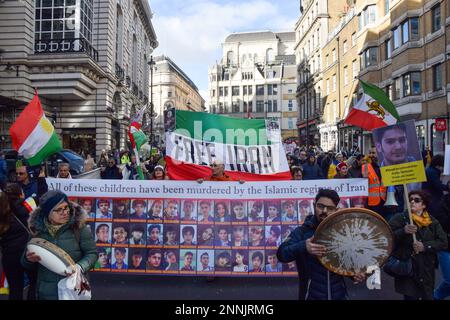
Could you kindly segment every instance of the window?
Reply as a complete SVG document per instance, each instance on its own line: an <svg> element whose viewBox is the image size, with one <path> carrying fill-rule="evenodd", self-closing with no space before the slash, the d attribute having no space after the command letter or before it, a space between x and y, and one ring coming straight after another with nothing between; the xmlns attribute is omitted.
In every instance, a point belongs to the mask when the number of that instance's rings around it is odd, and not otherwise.
<svg viewBox="0 0 450 320"><path fill-rule="evenodd" d="M438 5L433 8L432 8L431 12L432 16L432 31L433 33L437 31L441 28L441 13L440 4L438 4Z"/></svg>
<svg viewBox="0 0 450 320"><path fill-rule="evenodd" d="M402 44L403 44L409 41L409 25L408 20L404 22L403 22L401 26L402 26Z"/></svg>
<svg viewBox="0 0 450 320"><path fill-rule="evenodd" d="M348 50L348 43L346 39L343 43L343 53L345 54Z"/></svg>
<svg viewBox="0 0 450 320"><path fill-rule="evenodd" d="M337 58L336 60L336 49L333 49L332 52L332 61L333 63L336 62Z"/></svg>
<svg viewBox="0 0 450 320"><path fill-rule="evenodd" d="M257 101L256 102L256 112L260 113L264 112L264 101L259 100Z"/></svg>
<svg viewBox="0 0 450 320"><path fill-rule="evenodd" d="M268 91L268 95L277 95L277 84L269 84L267 87Z"/></svg>
<svg viewBox="0 0 450 320"><path fill-rule="evenodd" d="M403 94L404 96L408 96L411 95L411 78L410 74L405 74L403 77Z"/></svg>
<svg viewBox="0 0 450 320"><path fill-rule="evenodd" d="M355 32L351 35L352 47L356 45L356 32Z"/></svg>
<svg viewBox="0 0 450 320"><path fill-rule="evenodd" d="M264 95L264 85L257 85L256 88L256 94L257 96L262 95Z"/></svg>
<svg viewBox="0 0 450 320"><path fill-rule="evenodd" d="M327 54L325 60L326 58L325 64L327 68L329 65L329 54Z"/></svg>
<svg viewBox="0 0 450 320"><path fill-rule="evenodd" d="M348 67L346 66L344 66L344 86L347 86L348 84Z"/></svg>
<svg viewBox="0 0 450 320"><path fill-rule="evenodd" d="M352 65L352 73L353 79L356 79L358 76L358 65L357 60L353 60Z"/></svg>
<svg viewBox="0 0 450 320"><path fill-rule="evenodd" d="M238 102L233 102L232 105L232 112L235 113L239 113L240 111L240 107Z"/></svg>
<svg viewBox="0 0 450 320"><path fill-rule="evenodd" d="M345 96L344 99L344 108L346 108L348 103L348 96Z"/></svg>
<svg viewBox="0 0 450 320"><path fill-rule="evenodd" d="M292 100L288 100L288 111L293 111L293 101Z"/></svg>
<svg viewBox="0 0 450 320"><path fill-rule="evenodd" d="M390 100L393 100L394 99L393 92L393 85L388 85L385 90L386 92L386 94Z"/></svg>
<svg viewBox="0 0 450 320"><path fill-rule="evenodd" d="M247 105L248 107L248 104L245 100L243 103L243 112L246 113L248 112Z"/></svg>
<svg viewBox="0 0 450 320"><path fill-rule="evenodd" d="M248 87L248 94L251 95L252 95L252 87L250 84Z"/></svg>
<svg viewBox="0 0 450 320"><path fill-rule="evenodd" d="M393 30L394 47L394 49L398 49L396 48L400 47L401 39L400 28L398 27Z"/></svg>
<svg viewBox="0 0 450 320"><path fill-rule="evenodd" d="M389 14L390 8L390 0L385 0L385 15Z"/></svg>
<svg viewBox="0 0 450 320"><path fill-rule="evenodd" d="M232 96L239 96L240 93L239 86L232 86Z"/></svg>
<svg viewBox="0 0 450 320"><path fill-rule="evenodd" d="M216 91L214 88L212 91L212 97L215 97L216 93ZM171 92L169 92L169 98L171 96Z"/></svg>
<svg viewBox="0 0 450 320"><path fill-rule="evenodd" d="M288 129L292 130L293 128L293 118L288 118Z"/></svg>
<svg viewBox="0 0 450 320"><path fill-rule="evenodd" d="M335 92L337 87L337 78L335 73L332 78L334 79L332 79L333 81L333 92Z"/></svg>
<svg viewBox="0 0 450 320"><path fill-rule="evenodd" d="M278 111L277 104L277 100L273 100L272 102L273 112L277 112Z"/></svg>
<svg viewBox="0 0 450 320"><path fill-rule="evenodd" d="M367 67L377 65L377 47L370 47L363 52L362 63L363 61L363 67Z"/></svg>
<svg viewBox="0 0 450 320"><path fill-rule="evenodd" d="M367 23L365 24L374 24L376 21L376 5L369 5L366 9L368 12L368 16L369 18Z"/></svg>
<svg viewBox="0 0 450 320"><path fill-rule="evenodd" d="M224 96L224 92L223 87L219 87L219 97L220 97Z"/></svg>
<svg viewBox="0 0 450 320"><path fill-rule="evenodd" d="M400 99L401 97L401 78L397 78L394 80L395 86L395 97L393 98L397 99Z"/></svg>
<svg viewBox="0 0 450 320"><path fill-rule="evenodd" d="M419 18L417 17L413 17L415 18L410 18L410 26L411 32L410 37L412 41L416 41L419 40Z"/></svg>
<svg viewBox="0 0 450 320"><path fill-rule="evenodd" d="M389 39L385 41L385 60L387 60L391 58L392 49L391 44L391 39Z"/></svg>
<svg viewBox="0 0 450 320"><path fill-rule="evenodd" d="M267 103L267 110L268 112L272 112L272 100L268 100Z"/></svg>
<svg viewBox="0 0 450 320"><path fill-rule="evenodd" d="M224 96L228 96L228 87L224 87Z"/></svg>
<svg viewBox="0 0 450 320"><path fill-rule="evenodd" d="M225 113L224 112L223 103L221 102L219 102L219 114Z"/></svg>
<svg viewBox="0 0 450 320"><path fill-rule="evenodd" d="M243 88L243 95L247 95L247 86L244 85Z"/></svg>
<svg viewBox="0 0 450 320"><path fill-rule="evenodd" d="M433 67L433 91L437 91L442 89L442 64L438 64L434 66Z"/></svg>
<svg viewBox="0 0 450 320"><path fill-rule="evenodd" d="M412 93L413 95L417 95L421 94L421 76L420 72L414 72L412 73L411 74L411 87Z"/></svg>
<svg viewBox="0 0 450 320"><path fill-rule="evenodd" d="M326 94L329 95L330 93L330 79L327 79L326 82L326 88L327 86L326 90Z"/></svg>

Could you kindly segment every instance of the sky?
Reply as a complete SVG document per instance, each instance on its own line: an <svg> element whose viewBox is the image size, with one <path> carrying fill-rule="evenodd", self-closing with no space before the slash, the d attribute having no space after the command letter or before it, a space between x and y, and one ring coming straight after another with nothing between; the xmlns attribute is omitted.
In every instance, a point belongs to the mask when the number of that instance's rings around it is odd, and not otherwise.
<svg viewBox="0 0 450 320"><path fill-rule="evenodd" d="M149 4L153 14L152 23L154 27L159 45L154 52L155 56L164 54L173 60L189 77L195 83L204 99L207 100L208 80L208 68L222 59L222 50L221 46L227 36L234 32L258 31L262 30L281 31L294 31L294 27L299 15L299 0L248 0L149 0Z"/></svg>

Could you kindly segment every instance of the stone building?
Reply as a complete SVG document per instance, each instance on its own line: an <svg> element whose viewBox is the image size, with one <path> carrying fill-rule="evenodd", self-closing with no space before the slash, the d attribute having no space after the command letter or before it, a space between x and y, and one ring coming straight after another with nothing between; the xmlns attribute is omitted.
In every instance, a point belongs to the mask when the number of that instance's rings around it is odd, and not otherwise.
<svg viewBox="0 0 450 320"><path fill-rule="evenodd" d="M0 107L2 147L10 147L8 129L21 110L31 99L36 88L47 116L56 120L55 127L63 142L64 147L79 152L83 150L98 155L102 149L126 148L126 129L129 123L129 116L149 101L149 62L152 51L159 45L151 22L152 14L147 0L52 0L12 1L0 2Z"/></svg>

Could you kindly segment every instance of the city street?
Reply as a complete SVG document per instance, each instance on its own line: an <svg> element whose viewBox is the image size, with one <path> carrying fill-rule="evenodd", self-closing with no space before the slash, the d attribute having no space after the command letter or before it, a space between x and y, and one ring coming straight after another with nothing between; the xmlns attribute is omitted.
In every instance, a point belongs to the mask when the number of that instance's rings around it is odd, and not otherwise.
<svg viewBox="0 0 450 320"><path fill-rule="evenodd" d="M212 281L208 282L206 277L183 277L161 276L131 275L122 275L91 273L91 280L93 291L93 299L98 300L120 299L127 300L246 300L296 300L298 296L298 278L245 278L217 277ZM383 274L382 279L382 290L368 290L364 284L353 285L351 281L346 281L351 300L401 300L402 296L394 292L393 278Z"/></svg>

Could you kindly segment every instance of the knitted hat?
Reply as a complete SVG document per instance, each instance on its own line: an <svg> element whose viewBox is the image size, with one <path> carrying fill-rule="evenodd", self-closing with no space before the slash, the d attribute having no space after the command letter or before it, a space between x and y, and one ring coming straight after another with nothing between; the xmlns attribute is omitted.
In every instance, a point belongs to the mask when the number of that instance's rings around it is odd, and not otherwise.
<svg viewBox="0 0 450 320"><path fill-rule="evenodd" d="M348 167L348 166L345 162L341 162L336 166L336 170L339 171L344 167Z"/></svg>
<svg viewBox="0 0 450 320"><path fill-rule="evenodd" d="M60 204L64 201L68 203L69 201L67 197L63 192L55 190L51 190L47 192L40 198L40 204L39 206L41 210L42 215L46 217Z"/></svg>

